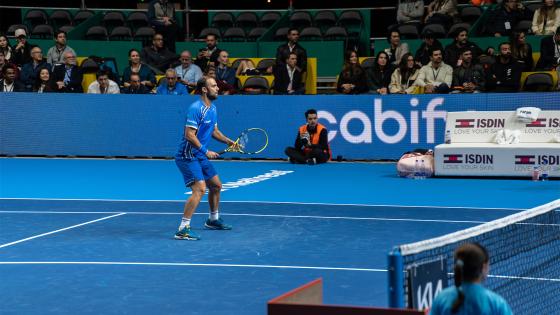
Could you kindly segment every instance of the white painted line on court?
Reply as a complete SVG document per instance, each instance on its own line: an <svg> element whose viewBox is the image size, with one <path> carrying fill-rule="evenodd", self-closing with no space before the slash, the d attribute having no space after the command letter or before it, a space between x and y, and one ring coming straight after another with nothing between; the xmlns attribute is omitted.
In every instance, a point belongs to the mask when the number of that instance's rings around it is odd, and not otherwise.
<svg viewBox="0 0 560 315"><path fill-rule="evenodd" d="M522 280L540 281L559 282L560 282L560 279L556 278L549 278L535 277L517 276L497 275L489 275L486 277L491 278L507 279ZM453 276L454 274L452 273L448 273L448 275Z"/></svg>
<svg viewBox="0 0 560 315"><path fill-rule="evenodd" d="M495 210L518 211L528 210L530 208L511 208L489 207L450 206L415 205L406 205L370 204L346 203L329 203L307 202L281 201L268 201L248 200L244 201L238 200L221 200L220 203L252 203L275 204L315 205L332 206L366 207L375 207L398 208L411 208L454 209L477 210ZM20 200L43 201L88 201L111 202L159 202L180 203L184 203L186 200L166 200L148 199L144 200L136 199L99 199L77 198L0 198L0 200ZM208 202L206 199L200 202Z"/></svg>
<svg viewBox="0 0 560 315"><path fill-rule="evenodd" d="M0 261L0 265L113 265L136 266L175 266L198 267L208 267L253 268L276 269L294 269L317 270L344 271L380 272L387 272L387 269L367 268L332 267L310 266L273 265L232 264L216 264L194 263L190 263L154 262L133 262L89 261ZM556 278L527 277L521 276L494 275L488 275L488 277L493 278L512 279L538 281L560 282L560 279ZM449 275L453 275L453 273L448 273Z"/></svg>
<svg viewBox="0 0 560 315"><path fill-rule="evenodd" d="M82 223L64 228L49 232L33 236L27 238L12 242L0 245L0 248L2 248L10 246L30 240L41 237L49 235L67 230L75 228L100 221L109 219L126 214L127 213L119 213L114 215L113 215Z"/></svg>
<svg viewBox="0 0 560 315"><path fill-rule="evenodd" d="M215 264L193 263L178 263L156 262L101 262L95 261L91 262L85 261L25 261L13 262L7 261L1 262L0 260L0 265L128 265L151 266L181 266L204 267L221 267L244 268L256 268L279 269L301 269L322 270L345 271L355 271L378 272L388 272L384 269L352 268L340 267L301 266L277 265L262 265L240 264Z"/></svg>
<svg viewBox="0 0 560 315"><path fill-rule="evenodd" d="M479 224L489 222L487 221L452 220L426 219L402 218L367 217L355 217L333 216L323 216L301 215L290 215L268 214L259 214L233 213L221 212L222 215L227 216L265 217L284 218L313 219L340 220L360 220L383 221L394 221L417 222L428 222L451 223L466 223ZM117 212L79 212L71 211L73 212L53 211L0 211L0 214L4 213L15 214L95 214L104 214L119 213ZM183 215L179 211L177 212L126 212L127 215ZM203 215L207 216L209 214L201 212L194 215Z"/></svg>

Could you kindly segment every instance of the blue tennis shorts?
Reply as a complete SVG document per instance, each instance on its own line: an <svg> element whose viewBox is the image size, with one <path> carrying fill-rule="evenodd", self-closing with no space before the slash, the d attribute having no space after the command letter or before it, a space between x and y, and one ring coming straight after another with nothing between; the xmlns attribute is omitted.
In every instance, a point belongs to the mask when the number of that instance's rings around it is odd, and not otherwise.
<svg viewBox="0 0 560 315"><path fill-rule="evenodd" d="M217 175L217 173L213 166L208 159L190 159L176 158L175 161L177 166L182 174L185 186L190 187L193 183L197 181L207 180Z"/></svg>

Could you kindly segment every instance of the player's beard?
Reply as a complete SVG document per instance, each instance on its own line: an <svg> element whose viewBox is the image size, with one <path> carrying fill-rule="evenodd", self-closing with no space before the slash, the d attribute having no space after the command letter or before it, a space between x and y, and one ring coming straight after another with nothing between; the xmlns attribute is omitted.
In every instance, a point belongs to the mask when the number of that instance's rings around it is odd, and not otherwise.
<svg viewBox="0 0 560 315"><path fill-rule="evenodd" d="M211 101L213 101L217 99L218 95L219 94L209 94L211 93L207 94L207 98Z"/></svg>

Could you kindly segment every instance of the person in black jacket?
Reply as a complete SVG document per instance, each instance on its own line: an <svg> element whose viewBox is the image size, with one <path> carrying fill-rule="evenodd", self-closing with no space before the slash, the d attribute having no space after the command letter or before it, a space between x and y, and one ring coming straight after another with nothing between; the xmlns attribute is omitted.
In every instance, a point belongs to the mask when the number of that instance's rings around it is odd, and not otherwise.
<svg viewBox="0 0 560 315"><path fill-rule="evenodd" d="M460 66L461 53L462 49L466 48L470 48L472 52L474 63L478 62L478 58L483 52L475 43L468 41L468 30L462 27L457 29L454 35L455 41L445 47L444 54L444 62L454 68Z"/></svg>
<svg viewBox="0 0 560 315"><path fill-rule="evenodd" d="M520 85L520 81L522 70L522 64L512 57L511 52L511 45L509 42L505 42L499 45L500 54L497 58L495 63L491 67L488 72L487 89L493 92L518 92Z"/></svg>
<svg viewBox="0 0 560 315"><path fill-rule="evenodd" d="M76 56L72 52L68 51L63 54L64 64L56 66L53 71L53 79L56 84L55 88L57 92L74 93L83 93L82 83L83 77L83 73L81 67L76 65Z"/></svg>
<svg viewBox="0 0 560 315"><path fill-rule="evenodd" d="M389 86L391 82L391 77L393 70L393 66L389 62L389 57L387 53L382 51L377 54L376 58L375 63L372 67L367 70L367 83L370 93L379 94L385 95L389 93Z"/></svg>
<svg viewBox="0 0 560 315"><path fill-rule="evenodd" d="M337 88L337 92L345 94L359 94L366 93L368 90L366 73L360 65L358 61L358 57L357 52L352 50L348 50L345 55L345 62L342 70L338 77Z"/></svg>
<svg viewBox="0 0 560 315"><path fill-rule="evenodd" d="M176 54L172 52L164 46L164 38L162 34L156 33L153 37L152 42L152 46L144 47L140 55L143 62L161 71L165 71L172 66L173 62L174 62L179 58Z"/></svg>
<svg viewBox="0 0 560 315"><path fill-rule="evenodd" d="M52 68L51 64L47 63L43 56L42 51L40 47L33 47L31 51L32 61L28 63L23 66L20 75L20 80L25 86L26 91L32 91L35 82L38 78L39 73L41 69L46 68L50 70Z"/></svg>
<svg viewBox="0 0 560 315"><path fill-rule="evenodd" d="M206 47L200 49L196 59L194 63L203 71L201 72L206 72L208 67L211 66L215 67L218 66L218 58L222 50L217 47L218 42L217 39L217 35L213 34L207 34L206 37Z"/></svg>
<svg viewBox="0 0 560 315"><path fill-rule="evenodd" d="M546 37L541 40L540 51L541 55L536 67L538 71L539 70L544 70L549 71L557 68L560 64L560 26L556 30L554 35Z"/></svg>
<svg viewBox="0 0 560 315"><path fill-rule="evenodd" d="M145 85L141 84L140 74L134 72L130 74L130 80L126 83L128 83L127 86L122 89L122 93L125 94L148 94L151 92L150 91Z"/></svg>
<svg viewBox="0 0 560 315"><path fill-rule="evenodd" d="M32 48L36 46L27 42L27 35L25 29L17 29L14 34L18 43L13 47L12 53L13 51L13 55L11 61L11 62L15 64L19 67L21 67L25 64L31 62L31 55L30 53Z"/></svg>
<svg viewBox="0 0 560 315"><path fill-rule="evenodd" d="M177 25L175 19L175 10L173 2L170 4L168 0L154 0L149 3L148 10L148 18L152 27L154 27L157 33L160 33L164 36L165 44L168 47L170 51L175 52L175 45L177 29Z"/></svg>
<svg viewBox="0 0 560 315"><path fill-rule="evenodd" d="M285 64L277 65L274 70L274 94L280 95L284 94L293 95L304 94L305 90L302 80L302 73L297 66L297 57L296 53L292 52L286 60Z"/></svg>
<svg viewBox="0 0 560 315"><path fill-rule="evenodd" d="M305 49L298 43L299 35L298 29L294 28L290 28L287 35L288 41L286 44L281 45L277 48L276 59L276 66L285 65L290 53L295 53L297 56L297 66L302 73L305 73L307 70L307 53Z"/></svg>
<svg viewBox="0 0 560 315"><path fill-rule="evenodd" d="M419 48L416 52L414 59L416 60L420 67L426 65L431 61L430 56L431 58L431 52L433 48L440 48L443 52L443 47L440 41L436 39L432 31L428 30L422 33L423 42Z"/></svg>
<svg viewBox="0 0 560 315"><path fill-rule="evenodd" d="M504 0L504 2L490 13L488 20L486 24L486 31L487 35L498 37L503 36L509 36L519 21L523 20L523 14L519 5L518 0Z"/></svg>
<svg viewBox="0 0 560 315"><path fill-rule="evenodd" d="M51 79L51 76L50 69L46 68L43 68L39 70L38 76L33 86L32 91L38 93L48 93L55 92L54 83Z"/></svg>
<svg viewBox="0 0 560 315"><path fill-rule="evenodd" d="M299 127L294 147L288 147L284 150L289 159L290 163L304 164L306 163L312 165L324 163L330 160L331 156L331 152L328 141L328 132L327 128L318 122L317 110L313 109L310 109L305 112L306 124Z"/></svg>
<svg viewBox="0 0 560 315"><path fill-rule="evenodd" d="M0 92L6 93L13 92L24 92L25 88L23 84L16 79L16 65L8 65L3 70L3 78L0 82Z"/></svg>

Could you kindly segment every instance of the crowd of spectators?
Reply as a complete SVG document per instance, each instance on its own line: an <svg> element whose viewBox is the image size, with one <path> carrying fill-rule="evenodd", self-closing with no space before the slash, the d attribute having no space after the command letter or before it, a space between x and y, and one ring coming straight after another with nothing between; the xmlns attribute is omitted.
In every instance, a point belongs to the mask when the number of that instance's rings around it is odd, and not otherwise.
<svg viewBox="0 0 560 315"><path fill-rule="evenodd" d="M307 51L299 42L299 30L291 27L286 34L286 42L278 47L274 64L259 68L249 59L240 60L236 68L232 68L228 51L219 48L218 37L209 33L205 39L205 47L194 53L187 50L175 52L176 23L173 19L175 9L165 0L153 1L148 13L152 26L157 31L149 44L141 50L131 49L128 54L129 62L121 77L106 67L100 67L95 74L96 79L87 86L82 87L85 70L77 64L76 53L67 43L67 33L58 30L54 35L54 43L45 56L41 48L29 42L26 30L22 28L14 30L15 43L11 46L6 36L0 34L0 92L40 92L111 94L146 94L150 93L179 95L195 93L196 84L204 75L216 78L221 94L245 93L240 76L262 75L273 76L273 94L296 95L305 93L305 80L307 73ZM357 51L348 50L344 57L344 64L336 85L337 92L346 94L478 93L487 91L504 92L519 91L521 72L536 70L560 70L560 9L553 0L543 0L541 7L533 12L531 32L543 36L540 49L541 56L536 65L533 60L533 47L526 42L527 32L514 31L513 26L527 17L528 11L516 0L502 0L490 13L484 31L489 35L505 38L499 47L482 48L469 40L468 29L461 27L454 28L453 42L444 47L432 30L427 29L421 34L423 42L414 53L402 40L398 28L392 28L387 36L388 48L377 53L372 66L362 68ZM423 0L398 0L397 22L415 25L438 23L447 26L457 22L457 0L432 0L426 7ZM166 74L158 82L156 73Z"/></svg>

